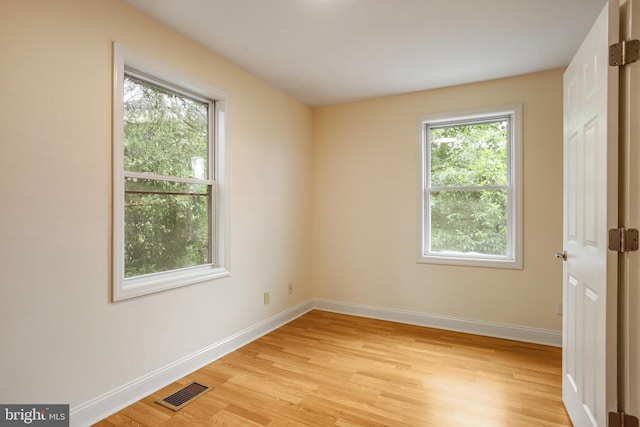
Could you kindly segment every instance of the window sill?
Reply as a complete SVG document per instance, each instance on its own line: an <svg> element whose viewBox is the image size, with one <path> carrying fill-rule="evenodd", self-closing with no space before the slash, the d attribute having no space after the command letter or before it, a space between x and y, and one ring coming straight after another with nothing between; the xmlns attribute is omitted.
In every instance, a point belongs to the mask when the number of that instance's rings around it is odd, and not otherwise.
<svg viewBox="0 0 640 427"><path fill-rule="evenodd" d="M119 285L114 286L113 302L114 302L128 299L185 286L229 276L230 272L225 267L204 266L200 266L167 272L147 275L121 280Z"/></svg>
<svg viewBox="0 0 640 427"><path fill-rule="evenodd" d="M494 268L521 270L523 269L521 260L504 257L488 258L468 257L453 255L424 255L417 258L417 263L426 264L434 264L473 267Z"/></svg>

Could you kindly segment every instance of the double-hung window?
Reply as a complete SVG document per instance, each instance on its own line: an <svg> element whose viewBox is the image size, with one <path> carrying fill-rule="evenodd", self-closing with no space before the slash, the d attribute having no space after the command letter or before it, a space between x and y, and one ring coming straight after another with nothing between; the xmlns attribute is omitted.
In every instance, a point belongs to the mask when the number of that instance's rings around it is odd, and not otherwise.
<svg viewBox="0 0 640 427"><path fill-rule="evenodd" d="M113 299L118 300L182 286L228 275L225 263L224 184L224 94L202 82L147 59L119 45L114 46L114 78L114 276Z"/></svg>
<svg viewBox="0 0 640 427"><path fill-rule="evenodd" d="M418 262L518 269L522 268L521 157L521 105L507 107L470 113L444 115L420 118L420 169L419 186L420 192Z"/></svg>

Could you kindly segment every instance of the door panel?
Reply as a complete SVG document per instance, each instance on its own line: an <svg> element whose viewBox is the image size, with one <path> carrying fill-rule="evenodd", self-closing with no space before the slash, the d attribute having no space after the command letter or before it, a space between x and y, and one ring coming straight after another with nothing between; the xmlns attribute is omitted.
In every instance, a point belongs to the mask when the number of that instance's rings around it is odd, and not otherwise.
<svg viewBox="0 0 640 427"><path fill-rule="evenodd" d="M617 309L617 254L607 249L607 229L617 227L617 115L618 71L608 66L608 44L617 41L619 12L617 2L613 1L601 13L566 71L564 78L564 190L563 241L567 256L563 271L564 311L563 324L563 401L575 426L606 426L607 412L616 409Z"/></svg>

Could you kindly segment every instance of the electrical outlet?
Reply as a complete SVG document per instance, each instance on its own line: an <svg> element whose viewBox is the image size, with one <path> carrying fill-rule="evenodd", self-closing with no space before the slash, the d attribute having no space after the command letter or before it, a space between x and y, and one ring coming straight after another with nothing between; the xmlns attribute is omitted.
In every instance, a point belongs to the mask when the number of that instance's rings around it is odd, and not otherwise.
<svg viewBox="0 0 640 427"><path fill-rule="evenodd" d="M264 305L268 305L270 302L270 293L268 292L264 292L263 299L264 297Z"/></svg>
<svg viewBox="0 0 640 427"><path fill-rule="evenodd" d="M563 303L561 302L557 302L556 305L556 314L561 316L562 314L563 316Z"/></svg>
<svg viewBox="0 0 640 427"><path fill-rule="evenodd" d="M288 285L288 293L291 294L293 293L293 285L294 284L290 283Z"/></svg>

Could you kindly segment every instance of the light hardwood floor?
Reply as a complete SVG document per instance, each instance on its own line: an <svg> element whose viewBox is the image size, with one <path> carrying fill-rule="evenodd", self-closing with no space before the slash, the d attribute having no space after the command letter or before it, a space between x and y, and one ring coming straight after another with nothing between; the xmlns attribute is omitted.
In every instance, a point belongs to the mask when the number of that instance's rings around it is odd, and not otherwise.
<svg viewBox="0 0 640 427"><path fill-rule="evenodd" d="M98 423L100 427L127 425L156 427L225 425L230 426L444 426L474 427L479 426L572 426L561 401L561 349L552 347L446 331L325 312L316 309ZM194 381L198 381L216 388L176 413L153 402Z"/></svg>

